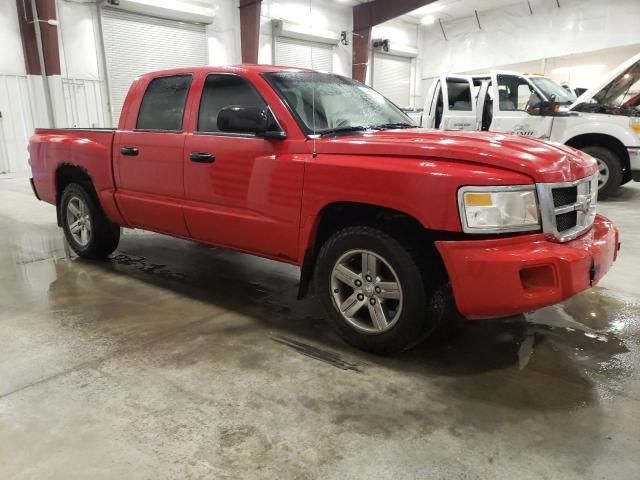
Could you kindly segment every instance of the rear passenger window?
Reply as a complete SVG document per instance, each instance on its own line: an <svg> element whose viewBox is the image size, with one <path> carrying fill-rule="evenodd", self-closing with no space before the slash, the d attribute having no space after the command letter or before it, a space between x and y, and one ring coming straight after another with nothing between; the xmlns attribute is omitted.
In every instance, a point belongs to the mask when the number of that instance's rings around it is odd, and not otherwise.
<svg viewBox="0 0 640 480"><path fill-rule="evenodd" d="M192 79L192 75L180 75L174 76L160 77L152 80L149 84L142 100L138 116L136 128L142 130L181 131L186 100Z"/></svg>
<svg viewBox="0 0 640 480"><path fill-rule="evenodd" d="M229 74L212 74L207 76L203 89L198 120L198 126L197 130L200 132L219 132L217 125L217 118L221 109L231 106L257 107L263 109L268 107L253 85L245 79L237 75Z"/></svg>

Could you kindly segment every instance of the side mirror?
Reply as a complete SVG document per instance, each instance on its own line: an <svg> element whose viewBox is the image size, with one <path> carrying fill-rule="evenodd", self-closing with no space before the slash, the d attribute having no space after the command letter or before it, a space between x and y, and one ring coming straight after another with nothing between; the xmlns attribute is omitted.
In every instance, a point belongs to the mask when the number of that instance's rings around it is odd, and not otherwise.
<svg viewBox="0 0 640 480"><path fill-rule="evenodd" d="M271 128L276 123L269 111L257 107L243 106L229 106L221 109L218 114L217 121L218 130L222 132L237 133L249 133L268 138L276 138L281 139L286 138L286 134L282 130Z"/></svg>
<svg viewBox="0 0 640 480"><path fill-rule="evenodd" d="M541 101L539 105L539 115L544 116L554 116L558 111L559 104L556 102L556 98L553 94L549 101Z"/></svg>

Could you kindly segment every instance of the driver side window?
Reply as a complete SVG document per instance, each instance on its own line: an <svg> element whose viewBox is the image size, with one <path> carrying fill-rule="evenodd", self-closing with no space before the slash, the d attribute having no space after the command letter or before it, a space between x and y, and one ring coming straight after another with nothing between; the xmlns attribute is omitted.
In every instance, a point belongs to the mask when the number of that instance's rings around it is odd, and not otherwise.
<svg viewBox="0 0 640 480"><path fill-rule="evenodd" d="M500 111L522 111L530 113L536 113L540 107L541 98L524 78L510 75L498 75L497 79L499 107Z"/></svg>
<svg viewBox="0 0 640 480"><path fill-rule="evenodd" d="M198 120L197 131L202 132L211 133L220 132L217 125L218 114L223 108L231 106L257 107L261 109L266 109L267 105L253 86L246 79L234 74L211 74L206 77L201 99Z"/></svg>

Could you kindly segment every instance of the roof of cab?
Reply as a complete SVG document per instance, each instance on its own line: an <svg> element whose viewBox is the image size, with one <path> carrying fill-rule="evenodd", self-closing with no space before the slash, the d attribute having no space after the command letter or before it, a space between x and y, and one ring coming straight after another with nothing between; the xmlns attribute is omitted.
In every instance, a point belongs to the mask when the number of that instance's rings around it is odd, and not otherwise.
<svg viewBox="0 0 640 480"><path fill-rule="evenodd" d="M207 73L223 72L236 73L254 73L258 74L270 72L287 71L295 72L298 71L311 71L313 70L302 68L295 68L282 66L251 64L236 64L238 65L220 66L205 66L183 67L149 72L140 76L139 78L164 76L180 74L192 74L204 72Z"/></svg>

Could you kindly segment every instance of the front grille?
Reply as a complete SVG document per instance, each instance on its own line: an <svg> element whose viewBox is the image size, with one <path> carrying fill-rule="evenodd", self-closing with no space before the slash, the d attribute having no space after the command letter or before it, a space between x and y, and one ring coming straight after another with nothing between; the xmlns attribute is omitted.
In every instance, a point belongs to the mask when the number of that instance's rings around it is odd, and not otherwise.
<svg viewBox="0 0 640 480"><path fill-rule="evenodd" d="M563 232L570 229L575 227L577 224L577 214L576 210L571 212L564 213L556 216L556 222L558 232Z"/></svg>
<svg viewBox="0 0 640 480"><path fill-rule="evenodd" d="M559 207L573 204L577 201L578 190L577 186L554 188L552 192L554 207Z"/></svg>
<svg viewBox="0 0 640 480"><path fill-rule="evenodd" d="M542 218L542 224L544 232L556 240L563 242L573 239L585 232L591 227L595 218L598 182L598 173L577 181L553 184L538 184L537 188Z"/></svg>

